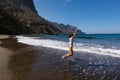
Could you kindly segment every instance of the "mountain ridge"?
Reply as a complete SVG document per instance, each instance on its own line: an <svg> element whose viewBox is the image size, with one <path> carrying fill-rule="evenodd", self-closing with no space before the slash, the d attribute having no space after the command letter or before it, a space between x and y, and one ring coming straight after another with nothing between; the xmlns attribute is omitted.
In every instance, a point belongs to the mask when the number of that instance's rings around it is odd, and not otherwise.
<svg viewBox="0 0 120 80"><path fill-rule="evenodd" d="M40 33L45 34L66 34L70 33L74 31L74 26L69 26L67 25L68 28L69 28L70 32L68 32L68 29L65 32L65 29L67 28L63 28L63 25L61 28L61 24L56 23L52 22L49 21L38 15L37 10L35 8L35 4L34 6L33 0L0 0L0 8L2 12L0 12L0 21L1 19L0 26L0 34L12 34L10 33L15 34L42 34ZM3 25L2 21L6 21L8 23L4 23ZM6 15L10 15L8 16L7 16L9 19L6 18ZM80 30L79 31L80 33L84 33ZM12 24L8 25L6 24L10 23ZM64 26L65 27L67 26L63 24ZM18 28L16 27L14 26L18 26ZM5 15L2 14L7 14ZM21 25L21 29L20 27Z"/></svg>

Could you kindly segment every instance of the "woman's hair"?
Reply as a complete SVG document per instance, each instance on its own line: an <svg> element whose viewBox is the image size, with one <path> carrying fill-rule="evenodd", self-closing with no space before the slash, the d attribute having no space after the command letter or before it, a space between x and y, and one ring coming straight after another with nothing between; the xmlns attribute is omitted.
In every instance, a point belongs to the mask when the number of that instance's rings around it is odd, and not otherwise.
<svg viewBox="0 0 120 80"><path fill-rule="evenodd" d="M74 34L68 34L68 36L70 39L73 35Z"/></svg>

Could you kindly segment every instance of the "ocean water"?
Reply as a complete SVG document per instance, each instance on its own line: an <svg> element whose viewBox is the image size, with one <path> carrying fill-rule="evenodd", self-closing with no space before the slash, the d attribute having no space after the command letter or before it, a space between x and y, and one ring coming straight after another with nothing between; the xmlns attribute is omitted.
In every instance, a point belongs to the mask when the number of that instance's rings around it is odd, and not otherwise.
<svg viewBox="0 0 120 80"><path fill-rule="evenodd" d="M115 57L120 57L120 34L78 34L80 35L76 35L74 39L74 42L73 47L74 51L82 52L86 52L92 54L96 54ZM27 44L37 46L49 47L52 48L64 50L68 50L68 45L69 39L67 35L26 35L24 36L15 36L18 38L18 42Z"/></svg>

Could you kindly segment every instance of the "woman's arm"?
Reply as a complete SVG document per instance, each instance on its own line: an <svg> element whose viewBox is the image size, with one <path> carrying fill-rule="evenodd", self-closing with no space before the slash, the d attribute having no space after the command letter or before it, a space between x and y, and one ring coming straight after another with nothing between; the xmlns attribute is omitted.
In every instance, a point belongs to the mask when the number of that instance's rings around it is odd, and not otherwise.
<svg viewBox="0 0 120 80"><path fill-rule="evenodd" d="M77 27L73 34L73 36L74 38L78 30Z"/></svg>

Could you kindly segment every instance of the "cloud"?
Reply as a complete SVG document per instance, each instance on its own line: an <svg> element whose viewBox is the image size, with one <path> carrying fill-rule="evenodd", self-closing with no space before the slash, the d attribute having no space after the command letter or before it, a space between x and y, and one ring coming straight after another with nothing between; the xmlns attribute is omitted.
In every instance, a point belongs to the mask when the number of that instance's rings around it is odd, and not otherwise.
<svg viewBox="0 0 120 80"><path fill-rule="evenodd" d="M48 19L45 15L45 17L43 16L44 19Z"/></svg>
<svg viewBox="0 0 120 80"><path fill-rule="evenodd" d="M73 0L66 0L65 2L69 3L70 2Z"/></svg>
<svg viewBox="0 0 120 80"><path fill-rule="evenodd" d="M69 2L70 3L72 0L64 0L63 6L67 6Z"/></svg>

